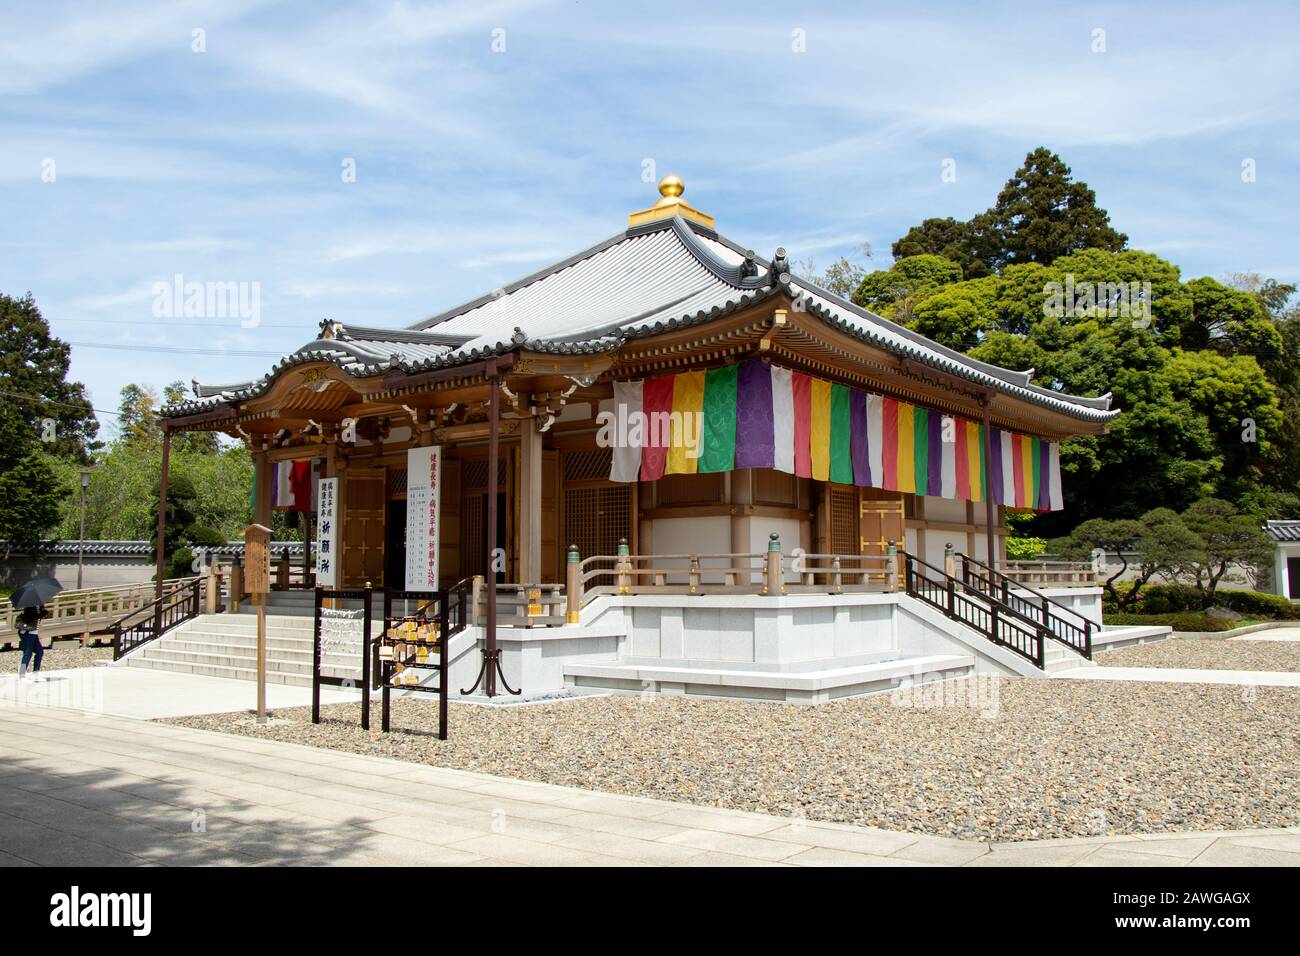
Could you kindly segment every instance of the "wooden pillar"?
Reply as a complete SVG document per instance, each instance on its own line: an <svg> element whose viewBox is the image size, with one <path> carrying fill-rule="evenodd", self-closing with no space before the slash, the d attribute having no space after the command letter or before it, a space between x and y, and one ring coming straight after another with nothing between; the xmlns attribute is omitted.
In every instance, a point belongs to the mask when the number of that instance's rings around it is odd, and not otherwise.
<svg viewBox="0 0 1300 956"><path fill-rule="evenodd" d="M519 474L516 486L518 490L519 539L519 559L518 580L524 584L541 583L542 485L543 436L538 430L536 417L528 417L521 422L520 437Z"/></svg>
<svg viewBox="0 0 1300 956"><path fill-rule="evenodd" d="M271 504L272 498L271 477L272 472L268 453L264 447L260 450L254 451L253 456L255 472L255 495L253 519L253 523L269 527L271 520Z"/></svg>
<svg viewBox="0 0 1300 956"><path fill-rule="evenodd" d="M486 569L487 599L485 637L486 664L484 676L486 696L490 698L496 695L497 611L497 579L494 559L498 536L498 517L497 500L499 484L499 390L498 371L494 363L489 374L489 424L487 494L487 530Z"/></svg>
<svg viewBox="0 0 1300 956"><path fill-rule="evenodd" d="M992 446L990 408L990 398L986 393L982 403L982 427L985 463L986 484L983 490L985 503L988 565L992 570L998 567L997 556L995 517L996 508L991 490L991 482L993 473L992 464Z"/></svg>
<svg viewBox="0 0 1300 956"><path fill-rule="evenodd" d="M164 422L157 521L156 532L156 580L155 599L162 599L163 589L165 556L164 549L165 527L167 507L167 497L169 478L171 431Z"/></svg>

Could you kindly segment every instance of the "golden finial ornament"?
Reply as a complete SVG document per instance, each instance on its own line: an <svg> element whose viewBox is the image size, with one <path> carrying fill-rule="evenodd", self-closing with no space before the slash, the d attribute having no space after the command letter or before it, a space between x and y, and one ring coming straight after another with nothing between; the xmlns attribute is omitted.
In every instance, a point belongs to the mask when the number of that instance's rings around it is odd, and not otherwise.
<svg viewBox="0 0 1300 956"><path fill-rule="evenodd" d="M661 197L651 208L629 213L629 227L679 216L713 229L715 222L713 217L690 206L681 198L685 191L685 185L682 179L675 175L668 175L659 180L658 189Z"/></svg>

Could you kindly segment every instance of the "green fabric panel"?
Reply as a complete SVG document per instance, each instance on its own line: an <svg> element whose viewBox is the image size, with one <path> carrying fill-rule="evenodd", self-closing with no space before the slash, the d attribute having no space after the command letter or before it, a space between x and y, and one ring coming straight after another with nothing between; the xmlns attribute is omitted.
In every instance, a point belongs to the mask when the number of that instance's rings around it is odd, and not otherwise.
<svg viewBox="0 0 1300 956"><path fill-rule="evenodd" d="M1041 439L1032 439L1031 456L1032 491L1030 498L1030 507L1036 510L1038 506L1041 480Z"/></svg>
<svg viewBox="0 0 1300 956"><path fill-rule="evenodd" d="M702 411L703 415L702 450L697 472L704 473L729 471L733 468L736 443L736 414L738 366L732 365L709 370L706 374Z"/></svg>
<svg viewBox="0 0 1300 956"><path fill-rule="evenodd" d="M830 480L837 483L854 484L854 479L850 449L851 417L849 401L850 391L847 386L832 383L831 393L830 466Z"/></svg>
<svg viewBox="0 0 1300 956"><path fill-rule="evenodd" d="M928 484L928 459L929 445L928 422L929 410L917 406L914 413L914 440L913 444L914 458L914 470L916 495L925 495Z"/></svg>

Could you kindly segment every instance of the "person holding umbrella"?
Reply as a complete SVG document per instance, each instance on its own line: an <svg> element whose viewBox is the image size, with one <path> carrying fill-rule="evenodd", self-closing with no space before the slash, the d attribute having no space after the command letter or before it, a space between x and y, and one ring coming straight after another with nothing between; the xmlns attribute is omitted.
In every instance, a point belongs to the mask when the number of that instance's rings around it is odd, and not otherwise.
<svg viewBox="0 0 1300 956"><path fill-rule="evenodd" d="M20 680L29 680L27 673L29 663L34 658L33 672L40 672L44 651L38 632L39 620L50 615L45 606L63 587L51 577L26 583L12 594L11 603L13 607L23 609L16 623L20 639L21 661L18 675Z"/></svg>

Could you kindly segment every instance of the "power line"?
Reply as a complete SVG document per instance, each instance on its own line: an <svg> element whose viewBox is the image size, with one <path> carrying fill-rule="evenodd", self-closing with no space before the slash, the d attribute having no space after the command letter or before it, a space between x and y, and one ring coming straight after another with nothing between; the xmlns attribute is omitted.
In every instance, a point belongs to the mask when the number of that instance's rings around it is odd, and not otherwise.
<svg viewBox="0 0 1300 956"><path fill-rule="evenodd" d="M82 411L86 406L49 399L43 396L0 389L0 395L26 400L46 405L53 405ZM120 417L120 413L91 407L91 410L97 414L108 415L114 417Z"/></svg>
<svg viewBox="0 0 1300 956"><path fill-rule="evenodd" d="M279 358L284 355L285 351L193 348L110 343L74 342L67 343L75 348L90 348L127 351L143 351L174 354L185 354L240 357L264 357Z"/></svg>

